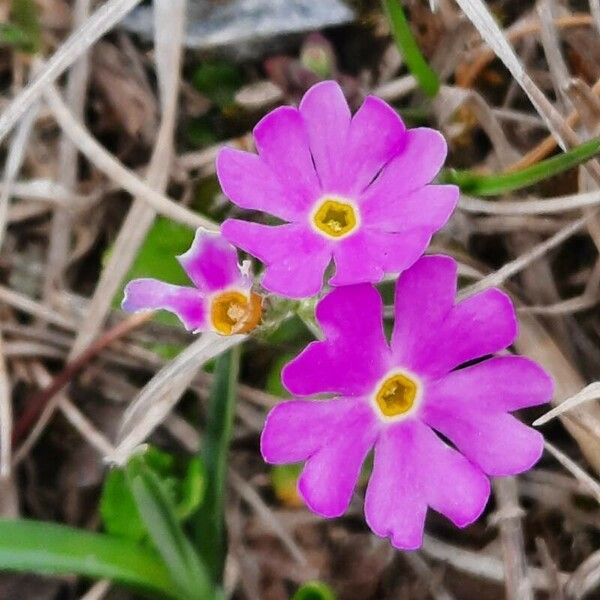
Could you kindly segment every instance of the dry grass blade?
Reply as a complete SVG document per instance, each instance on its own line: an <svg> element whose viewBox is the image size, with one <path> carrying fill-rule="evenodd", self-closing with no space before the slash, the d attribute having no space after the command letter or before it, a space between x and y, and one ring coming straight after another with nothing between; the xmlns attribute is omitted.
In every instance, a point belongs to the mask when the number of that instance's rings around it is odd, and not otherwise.
<svg viewBox="0 0 600 600"><path fill-rule="evenodd" d="M537 12L540 18L541 32L541 39L551 76L557 98L561 99L563 107L568 107L570 103L565 91L566 86L569 80L569 72L561 51L560 44L554 17L554 13L558 12L555 0L540 0L537 5Z"/></svg>
<svg viewBox="0 0 600 600"><path fill-rule="evenodd" d="M459 209L467 212L498 215L532 215L555 214L600 205L600 191L585 192L553 198L534 200L489 201L462 195L459 204Z"/></svg>
<svg viewBox="0 0 600 600"><path fill-rule="evenodd" d="M64 269L67 261L71 238L71 215L68 210L58 209L54 213L51 227L48 254L48 263L44 283L43 298L48 299L54 289L60 287ZM80 59L74 64L69 75L66 93L66 100L74 116L83 123L84 116L86 93L89 75L89 62L87 53L84 53ZM77 179L78 166L77 155L77 148L67 136L63 134L59 148L59 154L58 177L60 184L70 191L74 189ZM89 15L91 0L77 0L74 9L74 26L78 27L82 25Z"/></svg>
<svg viewBox="0 0 600 600"><path fill-rule="evenodd" d="M79 600L100 600L106 596L110 590L111 586L111 582L105 580L101 580L92 586Z"/></svg>
<svg viewBox="0 0 600 600"><path fill-rule="evenodd" d="M101 7L76 31L67 39L51 58L43 69L39 71L33 82L14 98L0 116L0 143L11 129L63 72L81 56L90 46L107 32L142 0L109 0Z"/></svg>
<svg viewBox="0 0 600 600"><path fill-rule="evenodd" d="M487 555L482 552L470 551L457 546L451 545L426 535L424 539L422 552L431 558L445 563L460 571L468 573L476 577L501 583L505 582L505 568L503 562L494 556ZM546 574L542 569L531 567L528 572L533 588L537 590L546 590L549 586ZM564 573L560 573L561 583L565 583L569 576Z"/></svg>
<svg viewBox="0 0 600 600"><path fill-rule="evenodd" d="M502 286L509 278L515 275L559 245L583 228L596 214L589 214L574 221L560 230L555 234L532 248L530 250L474 284L462 290L459 296L464 297L490 287Z"/></svg>
<svg viewBox="0 0 600 600"><path fill-rule="evenodd" d="M575 133L559 113L525 71L518 57L482 0L455 0L472 22L480 34L504 64L521 87L547 125L550 131L564 150L571 146L576 145L579 141ZM591 161L585 166L590 171L597 181L600 181L600 168L597 161Z"/></svg>
<svg viewBox="0 0 600 600"><path fill-rule="evenodd" d="M518 488L515 478L501 478L494 482L495 496L498 504L497 519L499 524L506 575L505 587L507 600L533 600L534 596L528 570L522 526L521 521L524 514L519 505Z"/></svg>
<svg viewBox="0 0 600 600"><path fill-rule="evenodd" d="M254 510L266 526L277 536L293 558L300 564L304 566L308 564L306 557L291 535L269 507L265 503L257 492L237 473L231 469L229 471L229 478L232 485L237 492Z"/></svg>
<svg viewBox="0 0 600 600"><path fill-rule="evenodd" d="M598 33L600 33L600 0L589 0L590 8L594 21Z"/></svg>
<svg viewBox="0 0 600 600"><path fill-rule="evenodd" d="M11 386L9 380L5 362L2 336L0 334L0 479L8 479L11 475L12 447L11 443L12 437L12 428L13 418L12 409Z"/></svg>
<svg viewBox="0 0 600 600"><path fill-rule="evenodd" d="M158 212L176 221L192 228L203 227L212 230L216 228L213 222L176 203L151 187L140 179L130 170L125 167L96 141L82 124L74 117L69 109L64 103L55 87L51 86L44 93L47 102L54 116L61 127L83 154L97 167L118 184L133 195L141 197Z"/></svg>
<svg viewBox="0 0 600 600"><path fill-rule="evenodd" d="M584 382L580 374L565 356L555 341L538 319L528 314L521 314L519 329L519 336L515 344L517 352L529 356L538 362L555 378L555 391L553 403L557 404L578 392L584 386ZM597 433L600 429L600 407L588 405L573 410L566 418L562 418L563 425L577 442L586 458L596 471L600 473L600 437Z"/></svg>
<svg viewBox="0 0 600 600"><path fill-rule="evenodd" d="M600 484L569 457L551 443L547 441L545 443L545 447L556 459L562 466L566 469L583 485L588 489L598 502L600 502Z"/></svg>
<svg viewBox="0 0 600 600"><path fill-rule="evenodd" d="M444 588L440 581L440 576L433 571L423 557L418 553L406 552L402 557L408 564L415 573L430 592L431 596L434 600L455 600L455 598L448 590Z"/></svg>
<svg viewBox="0 0 600 600"><path fill-rule="evenodd" d="M76 326L75 322L58 314L55 310L49 308L45 305L35 301L24 295L14 291L4 286L0 285L0 301L26 313L30 314L55 325L70 330L74 330Z"/></svg>
<svg viewBox="0 0 600 600"><path fill-rule="evenodd" d="M37 117L38 109L36 105L29 112L21 122L10 144L7 161L4 172L3 184L0 193L0 246L2 246L6 230L9 203L13 184L17 177L25 156L25 153L32 129Z"/></svg>
<svg viewBox="0 0 600 600"><path fill-rule="evenodd" d="M225 337L209 332L204 334L182 352L153 377L133 401L123 417L115 451L106 457L108 461L123 465L141 442L165 419L188 387L203 364L230 348L243 342L247 337L240 335Z"/></svg>
<svg viewBox="0 0 600 600"><path fill-rule="evenodd" d="M185 0L162 0L155 3L155 27L157 67L161 104L162 119L146 178L148 186L157 191L163 192L167 185L173 154L173 142L177 112L178 84L180 69L185 18ZM109 259L103 270L98 284L86 311L86 316L72 348L70 356L76 356L98 333L111 307L113 298L130 267L154 220L156 213L154 208L147 203L143 197L136 197L116 239Z"/></svg>
<svg viewBox="0 0 600 600"><path fill-rule="evenodd" d="M532 424L535 426L540 426L561 415L587 402L594 401L600 399L600 382L594 382L587 386L578 393L570 397L562 402L557 406L538 419Z"/></svg>
<svg viewBox="0 0 600 600"><path fill-rule="evenodd" d="M597 550L587 558L584 562L579 565L565 585L565 590L569 598L578 600L586 598L591 598L590 592L596 590L600 584L600 550Z"/></svg>

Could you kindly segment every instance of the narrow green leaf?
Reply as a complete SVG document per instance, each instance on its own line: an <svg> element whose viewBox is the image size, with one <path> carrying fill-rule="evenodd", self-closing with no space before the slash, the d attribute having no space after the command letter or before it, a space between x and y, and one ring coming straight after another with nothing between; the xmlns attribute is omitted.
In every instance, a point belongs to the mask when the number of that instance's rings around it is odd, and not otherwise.
<svg viewBox="0 0 600 600"><path fill-rule="evenodd" d="M415 39L401 4L401 0L382 0L383 6L388 18L397 46L409 69L417 81L424 93L431 97L435 97L439 90L440 84L438 76L429 66L421 52Z"/></svg>
<svg viewBox="0 0 600 600"><path fill-rule="evenodd" d="M142 521L134 499L127 482L124 471L118 468L113 468L107 473L104 483L100 500L99 509L104 528L109 534L139 542L146 538L146 529Z"/></svg>
<svg viewBox="0 0 600 600"><path fill-rule="evenodd" d="M127 478L141 517L157 550L162 557L182 597L188 600L207 600L215 597L211 582L206 569L185 534L178 521L176 510L160 480L144 463L141 457L132 459L126 467Z"/></svg>
<svg viewBox="0 0 600 600"><path fill-rule="evenodd" d="M152 551L130 541L103 534L89 532L57 524L25 520L0 520L0 570L43 573L56 575L73 574L96 579L107 579L173 600L183 599L175 593L174 583L160 558Z"/></svg>
<svg viewBox="0 0 600 600"><path fill-rule="evenodd" d="M452 183L458 185L463 192L480 196L489 196L498 195L530 186L584 163L600 154L600 137L585 142L574 148L535 164L522 170L494 175L488 175L478 174L471 171L465 171L447 170L442 173L440 179L444 183Z"/></svg>
<svg viewBox="0 0 600 600"><path fill-rule="evenodd" d="M150 445L142 455L135 458L141 461L158 477L170 500L176 508L177 518L182 524L196 511L202 501L206 484L206 474L204 466L199 456L190 458L176 457ZM110 534L138 541L147 540L147 532L126 477L124 468L113 468L108 472L103 487L100 502L100 512L105 530Z"/></svg>
<svg viewBox="0 0 600 600"><path fill-rule="evenodd" d="M207 471L207 486L204 500L198 512L196 523L196 542L201 554L209 569L213 580L221 582L226 554L226 541L224 517L228 454L232 430L241 350L239 346L218 358L215 370L215 378L209 402L207 423L202 454Z"/></svg>

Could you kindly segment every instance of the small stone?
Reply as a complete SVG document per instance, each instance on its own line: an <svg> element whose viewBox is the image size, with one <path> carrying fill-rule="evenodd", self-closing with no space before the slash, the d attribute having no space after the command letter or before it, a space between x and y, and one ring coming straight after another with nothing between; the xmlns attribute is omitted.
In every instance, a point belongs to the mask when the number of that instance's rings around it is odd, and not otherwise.
<svg viewBox="0 0 600 600"><path fill-rule="evenodd" d="M188 48L205 51L210 50L219 50L234 56L243 58L258 57L266 49L272 50L269 42L276 38L298 33L349 23L354 19L354 12L341 0L188 0L188 21L185 42ZM124 20L124 27L148 39L153 35L153 10L151 6L142 6L130 13Z"/></svg>

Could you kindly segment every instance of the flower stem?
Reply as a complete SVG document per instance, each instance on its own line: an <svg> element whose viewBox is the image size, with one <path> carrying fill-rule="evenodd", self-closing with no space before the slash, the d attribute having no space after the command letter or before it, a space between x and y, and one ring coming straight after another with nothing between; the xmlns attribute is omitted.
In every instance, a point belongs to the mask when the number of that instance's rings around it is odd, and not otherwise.
<svg viewBox="0 0 600 600"><path fill-rule="evenodd" d="M207 470L207 492L196 517L196 542L200 553L215 583L221 583L227 547L224 514L226 495L227 465L230 441L232 433L241 350L239 345L217 359L214 382L209 401L207 421L202 452L202 457Z"/></svg>

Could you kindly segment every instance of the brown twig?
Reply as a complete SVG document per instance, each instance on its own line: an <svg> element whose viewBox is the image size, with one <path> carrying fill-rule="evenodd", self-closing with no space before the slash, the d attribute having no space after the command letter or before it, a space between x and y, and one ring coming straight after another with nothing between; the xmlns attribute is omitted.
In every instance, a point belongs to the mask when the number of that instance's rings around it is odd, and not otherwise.
<svg viewBox="0 0 600 600"><path fill-rule="evenodd" d="M106 332L76 358L65 366L54 378L49 386L33 395L27 403L27 408L15 423L12 436L13 446L22 439L32 426L50 400L61 390L104 349L117 340L125 336L151 318L153 314L152 312L144 312L133 315L122 321Z"/></svg>

